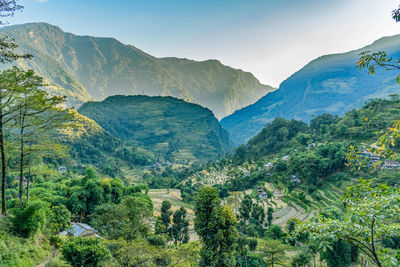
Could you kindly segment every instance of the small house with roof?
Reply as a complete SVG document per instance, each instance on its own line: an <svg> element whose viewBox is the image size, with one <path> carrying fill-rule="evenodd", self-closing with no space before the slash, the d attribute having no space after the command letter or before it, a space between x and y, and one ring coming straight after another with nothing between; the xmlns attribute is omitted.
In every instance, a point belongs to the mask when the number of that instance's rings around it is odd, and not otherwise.
<svg viewBox="0 0 400 267"><path fill-rule="evenodd" d="M385 169L398 169L400 167L400 163L397 161L390 160L386 160L384 163L382 168Z"/></svg>
<svg viewBox="0 0 400 267"><path fill-rule="evenodd" d="M97 231L87 224L84 223L72 222L69 228L59 233L59 236L67 236L82 237L86 237L101 238L103 237L99 236Z"/></svg>
<svg viewBox="0 0 400 267"><path fill-rule="evenodd" d="M290 178L291 182L295 184L301 184L302 181L295 175L292 175Z"/></svg>

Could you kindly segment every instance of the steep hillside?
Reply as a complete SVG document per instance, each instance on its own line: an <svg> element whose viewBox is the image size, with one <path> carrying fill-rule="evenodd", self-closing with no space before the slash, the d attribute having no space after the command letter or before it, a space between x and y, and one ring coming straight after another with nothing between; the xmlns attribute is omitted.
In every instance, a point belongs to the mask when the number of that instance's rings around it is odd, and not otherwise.
<svg viewBox="0 0 400 267"><path fill-rule="evenodd" d="M72 104L80 104L87 101L92 97L97 100L102 100L106 97L119 94L128 95L134 95L138 94L172 96L203 105L212 110L217 118L221 118L239 109L255 102L273 88L261 84L252 74L231 68L223 65L217 60L211 60L200 62L186 59L170 58L156 58L130 45L125 45L112 38L100 38L85 36L79 36L64 32L58 27L43 23L32 23L1 28L1 31L14 38L24 52L29 53L35 56L31 61L18 63L31 67L47 78L48 78L52 85L51 91L65 93L71 97Z"/></svg>
<svg viewBox="0 0 400 267"><path fill-rule="evenodd" d="M232 206L237 213L240 204L245 194L250 195L253 199L262 204L266 212L268 207L274 207L273 223L278 225L285 226L288 220L294 217L303 220L322 214L342 213L343 205L341 199L347 187L355 184L360 178L367 179L372 179L373 183L385 183L391 186L397 185L400 172L400 167L384 167L388 159L381 155L375 166L370 163L375 159L369 159L371 154L368 150L375 147L380 135L396 120L400 119L400 97L396 95L386 99L373 99L361 108L348 112L342 117L325 114L320 115L312 119L310 125L300 121L277 118L267 124L260 133L248 141L246 145L240 146L232 156L224 159L217 163L208 164L182 182L180 189L184 192L183 197L189 200L202 185L210 185L219 189L220 196L225 198L225 202ZM346 155L351 144L360 151L354 168L346 167ZM397 141L393 150L399 152ZM360 167L358 162L364 162Z"/></svg>
<svg viewBox="0 0 400 267"><path fill-rule="evenodd" d="M268 94L252 105L238 111L222 120L221 125L230 132L232 140L237 144L245 143L251 137L257 134L266 123L277 117L282 117L288 119L296 119L309 122L311 118L323 113L342 115L348 111L360 107L370 98L385 97L391 94L400 92L400 87L395 81L395 76L399 73L380 70L373 76L368 75L367 71L360 71L356 66L361 51L374 51L385 50L393 58L400 57L400 35L396 36L383 38L364 48L346 53L324 56L313 61L284 81L276 91Z"/></svg>
<svg viewBox="0 0 400 267"><path fill-rule="evenodd" d="M113 135L119 137L127 143L132 145L141 147L150 151L170 161L186 163L196 160L202 161L215 160L222 156L232 148L228 133L223 129L211 111L198 105L186 102L175 98L169 97L129 96L114 96L108 98L102 102L89 102L84 104L79 110L80 113L94 120L102 127Z"/></svg>
<svg viewBox="0 0 400 267"><path fill-rule="evenodd" d="M78 127L74 129L68 128L60 130L59 135L59 140L63 143L69 146L69 150L70 158L64 159L62 163L70 167L84 165L93 165L106 174L111 176L120 175L120 168L124 166L141 165L146 165L153 161L153 155L145 150L134 147L128 146L119 138L115 137L105 130L98 124L94 121L80 114L75 111L74 116L74 120Z"/></svg>

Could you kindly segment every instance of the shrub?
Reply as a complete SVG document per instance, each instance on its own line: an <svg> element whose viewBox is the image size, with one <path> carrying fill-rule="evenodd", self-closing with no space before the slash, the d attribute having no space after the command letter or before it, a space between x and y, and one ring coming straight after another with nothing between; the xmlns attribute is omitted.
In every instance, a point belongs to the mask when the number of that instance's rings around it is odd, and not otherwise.
<svg viewBox="0 0 400 267"><path fill-rule="evenodd" d="M12 217L12 221L15 233L19 236L24 237L29 237L33 235L43 228L46 222L46 212L48 208L48 203L40 201L30 202L27 207L14 209L13 212L14 217Z"/></svg>
<svg viewBox="0 0 400 267"><path fill-rule="evenodd" d="M110 252L104 244L98 239L77 237L71 239L66 242L61 251L63 256L66 261L70 263L74 267L82 267L80 266L94 267L99 266L100 263L111 258Z"/></svg>

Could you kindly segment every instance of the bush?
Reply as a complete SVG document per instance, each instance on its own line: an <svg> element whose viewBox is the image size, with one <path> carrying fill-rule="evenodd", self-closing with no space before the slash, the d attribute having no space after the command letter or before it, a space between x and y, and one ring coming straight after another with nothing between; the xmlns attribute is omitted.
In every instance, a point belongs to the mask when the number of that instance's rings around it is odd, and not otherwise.
<svg viewBox="0 0 400 267"><path fill-rule="evenodd" d="M99 239L89 238L83 238L79 237L77 238L73 238L67 241L63 247L61 251L63 256L66 261L70 263L74 267L79 267L83 266L92 267L99 266L99 262L100 263L111 258L110 252L107 248Z"/></svg>
<svg viewBox="0 0 400 267"><path fill-rule="evenodd" d="M29 237L33 235L43 228L46 222L46 212L48 209L48 203L40 201L30 202L27 207L14 209L12 212L14 216L11 220L13 224L14 230L17 235L23 237Z"/></svg>
<svg viewBox="0 0 400 267"><path fill-rule="evenodd" d="M165 236L161 235L152 235L147 238L147 242L148 241L150 245L160 247L165 247L167 243Z"/></svg>

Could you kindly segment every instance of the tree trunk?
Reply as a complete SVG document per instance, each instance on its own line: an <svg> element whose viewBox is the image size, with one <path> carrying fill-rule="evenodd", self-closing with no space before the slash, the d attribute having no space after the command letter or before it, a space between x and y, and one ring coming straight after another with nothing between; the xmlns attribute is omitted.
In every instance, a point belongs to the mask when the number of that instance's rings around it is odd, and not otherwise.
<svg viewBox="0 0 400 267"><path fill-rule="evenodd" d="M23 113L21 110L20 113L20 159L20 167L19 174L20 172L19 191L19 202L21 209L23 206L23 188L24 160L25 153L24 148L24 127L26 111Z"/></svg>
<svg viewBox="0 0 400 267"><path fill-rule="evenodd" d="M4 143L3 124L3 120L2 111L0 107L0 143L1 163L1 197L2 207L1 214L5 216L7 216L6 198L5 194L6 186L6 168L5 149Z"/></svg>
<svg viewBox="0 0 400 267"><path fill-rule="evenodd" d="M27 186L26 190L27 192L26 191L27 198L27 203L29 203L29 190L31 175L30 157L29 155L28 168L29 172L28 170Z"/></svg>
<svg viewBox="0 0 400 267"><path fill-rule="evenodd" d="M19 189L19 202L21 209L23 206L23 177L24 159L24 145L23 140L21 135L20 146L20 150L21 148L20 155L20 167L19 174L20 172Z"/></svg>

